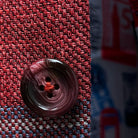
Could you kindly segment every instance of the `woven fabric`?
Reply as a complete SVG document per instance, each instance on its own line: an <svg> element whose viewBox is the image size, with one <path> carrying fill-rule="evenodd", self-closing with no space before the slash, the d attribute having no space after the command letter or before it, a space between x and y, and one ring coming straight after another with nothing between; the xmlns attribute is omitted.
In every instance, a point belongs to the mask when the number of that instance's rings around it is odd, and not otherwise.
<svg viewBox="0 0 138 138"><path fill-rule="evenodd" d="M90 36L89 29L90 31L89 6L89 0L31 0L1 0L0 3L0 137L61 137L59 136L68 137L89 137L90 127L90 40ZM43 58L51 58L58 59L68 64L75 72L79 83L79 94L77 103L71 111L60 117L51 119L48 117L43 118L36 115L25 105L22 99L20 91L20 82L25 68L33 63L33 62Z"/></svg>

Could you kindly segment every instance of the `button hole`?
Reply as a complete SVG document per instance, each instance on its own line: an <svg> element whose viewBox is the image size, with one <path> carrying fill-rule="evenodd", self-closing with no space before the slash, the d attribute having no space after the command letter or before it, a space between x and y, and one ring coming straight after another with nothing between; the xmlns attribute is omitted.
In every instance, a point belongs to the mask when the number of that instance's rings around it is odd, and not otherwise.
<svg viewBox="0 0 138 138"><path fill-rule="evenodd" d="M59 85L57 84L54 85L54 86L57 91L59 89Z"/></svg>
<svg viewBox="0 0 138 138"><path fill-rule="evenodd" d="M46 77L46 82L51 82L51 78L50 77Z"/></svg>
<svg viewBox="0 0 138 138"><path fill-rule="evenodd" d="M49 93L47 94L48 98L52 98L53 97L53 93Z"/></svg>
<svg viewBox="0 0 138 138"><path fill-rule="evenodd" d="M44 85L40 85L39 88L41 91L44 91Z"/></svg>

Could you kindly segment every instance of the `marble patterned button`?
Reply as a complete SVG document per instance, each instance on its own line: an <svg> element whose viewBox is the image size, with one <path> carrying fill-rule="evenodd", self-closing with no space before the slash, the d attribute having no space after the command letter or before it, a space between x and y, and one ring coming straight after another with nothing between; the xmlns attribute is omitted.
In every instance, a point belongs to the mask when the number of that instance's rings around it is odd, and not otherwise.
<svg viewBox="0 0 138 138"><path fill-rule="evenodd" d="M77 99L78 93L78 85L77 80L75 74L71 68L66 64L58 60L54 59L42 59L34 63L24 71L24 74L21 81L21 89L20 87L22 97L25 104L34 112L40 116L55 117L63 114L70 110L75 103Z"/></svg>

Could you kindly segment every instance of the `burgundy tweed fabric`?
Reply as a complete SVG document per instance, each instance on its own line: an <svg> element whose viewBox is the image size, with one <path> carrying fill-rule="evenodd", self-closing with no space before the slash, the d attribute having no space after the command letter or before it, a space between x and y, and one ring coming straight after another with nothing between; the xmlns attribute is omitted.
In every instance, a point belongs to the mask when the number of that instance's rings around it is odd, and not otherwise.
<svg viewBox="0 0 138 138"><path fill-rule="evenodd" d="M61 136L78 137L89 137L90 127L90 36L89 1L87 0L24 0L1 0L0 3L0 137L57 137ZM23 102L20 91L20 82L25 68L32 63L43 58L53 58L58 59L68 64L73 69L77 76L79 84L79 91L78 102L71 111L63 116L53 119L39 117L33 113L26 106Z"/></svg>

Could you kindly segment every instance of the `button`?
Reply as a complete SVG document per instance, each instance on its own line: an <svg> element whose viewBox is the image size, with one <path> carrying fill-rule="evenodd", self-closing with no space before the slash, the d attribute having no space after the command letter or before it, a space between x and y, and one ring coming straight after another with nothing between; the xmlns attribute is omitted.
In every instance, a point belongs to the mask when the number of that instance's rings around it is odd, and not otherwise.
<svg viewBox="0 0 138 138"><path fill-rule="evenodd" d="M54 59L42 59L32 64L29 68L24 71L24 74L21 81L21 93L24 103L34 112L40 116L42 116L53 117L62 115L71 109L71 108L75 103L77 99L78 93L78 85L76 77L72 69L66 64L58 60Z"/></svg>

